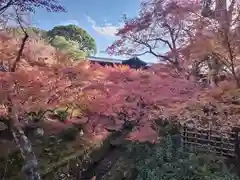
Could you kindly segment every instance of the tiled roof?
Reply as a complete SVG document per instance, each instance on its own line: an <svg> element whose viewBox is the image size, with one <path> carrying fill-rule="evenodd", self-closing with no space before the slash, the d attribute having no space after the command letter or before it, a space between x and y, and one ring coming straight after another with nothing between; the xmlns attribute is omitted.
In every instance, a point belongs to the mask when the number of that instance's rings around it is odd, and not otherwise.
<svg viewBox="0 0 240 180"><path fill-rule="evenodd" d="M87 60L91 61L100 62L105 62L114 63L121 64L125 61L130 60L128 59L118 59L110 58L98 57L91 56L87 57ZM152 66L153 63L147 63L146 67L147 66L149 67ZM141 61L140 58L139 60Z"/></svg>
<svg viewBox="0 0 240 180"><path fill-rule="evenodd" d="M100 57L96 57L90 56L87 58L90 62L91 61L106 62L115 63L123 64L121 63L125 60L119 59L106 58Z"/></svg>

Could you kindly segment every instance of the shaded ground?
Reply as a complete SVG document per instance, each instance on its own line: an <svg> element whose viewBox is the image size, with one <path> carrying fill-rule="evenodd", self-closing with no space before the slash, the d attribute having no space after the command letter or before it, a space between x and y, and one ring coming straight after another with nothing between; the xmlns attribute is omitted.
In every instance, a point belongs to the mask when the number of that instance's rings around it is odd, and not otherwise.
<svg viewBox="0 0 240 180"><path fill-rule="evenodd" d="M107 137L106 133L99 134L95 136L86 135L82 135L78 132L72 131L72 126L59 122L53 122L49 121L44 123L41 127L43 127L45 133L43 137L31 138L32 145L35 152L40 161L40 170L43 172L48 170L49 167L51 169L50 163L51 164L54 162L58 162L71 155L79 151L82 152L88 149L95 143L102 140ZM17 176L21 177L22 173L21 172L21 168L23 164L23 161L18 148L16 146L13 141L1 140L0 143L1 147L0 152L0 173L1 177L8 179L13 176ZM68 139L62 139L63 136L71 138ZM74 133L75 138L71 135ZM65 133L62 135L63 131Z"/></svg>
<svg viewBox="0 0 240 180"><path fill-rule="evenodd" d="M84 180L92 180L92 178L96 177L96 180L101 180L103 177L111 168L116 162L119 157L120 157L121 153L121 152L117 150L113 150L105 157L99 162L95 164L94 165L89 171L84 172L82 175L81 179Z"/></svg>

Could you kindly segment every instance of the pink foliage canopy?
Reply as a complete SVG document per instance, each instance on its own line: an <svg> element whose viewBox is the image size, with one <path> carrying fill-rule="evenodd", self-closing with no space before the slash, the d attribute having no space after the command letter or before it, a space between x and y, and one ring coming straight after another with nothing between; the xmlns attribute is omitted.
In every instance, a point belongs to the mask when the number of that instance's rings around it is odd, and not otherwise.
<svg viewBox="0 0 240 180"><path fill-rule="evenodd" d="M142 124L146 124L149 119L149 123L153 119L157 117L150 113L158 111L158 115L162 113L174 104L188 101L199 88L191 81L176 76L174 77L166 74L169 69L164 67L164 65L162 66L163 72L158 68L159 72L155 72L151 70L147 71L138 71L130 69L114 68L106 67L108 68L99 67L97 71L101 71L104 76L101 80L92 82L82 91L88 95L88 103L89 114L91 114L91 120L94 120L94 114L97 121L95 124L99 123L99 116L107 117L105 124L110 122L111 116L115 120L113 124L123 123L122 122L118 114L124 112L128 120L138 121Z"/></svg>

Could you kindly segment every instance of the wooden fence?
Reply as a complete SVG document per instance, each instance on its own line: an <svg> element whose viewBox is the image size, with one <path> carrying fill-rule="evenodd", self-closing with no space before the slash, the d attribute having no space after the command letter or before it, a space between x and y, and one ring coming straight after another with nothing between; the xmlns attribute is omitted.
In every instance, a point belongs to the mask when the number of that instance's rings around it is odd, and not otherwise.
<svg viewBox="0 0 240 180"><path fill-rule="evenodd" d="M235 128L232 132L225 134L227 133L222 133L212 129L210 127L206 129L201 128L194 128L189 126L185 124L183 124L181 132L181 140L182 146L185 150L192 151L197 152L195 151L200 151L208 153L209 152L215 153L217 155L230 158L237 158L239 153L239 141L240 137L239 128Z"/></svg>

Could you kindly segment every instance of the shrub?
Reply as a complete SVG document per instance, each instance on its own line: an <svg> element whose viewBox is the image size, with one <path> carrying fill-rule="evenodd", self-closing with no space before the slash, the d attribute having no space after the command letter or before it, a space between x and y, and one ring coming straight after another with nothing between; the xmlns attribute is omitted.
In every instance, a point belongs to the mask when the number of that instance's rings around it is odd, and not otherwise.
<svg viewBox="0 0 240 180"><path fill-rule="evenodd" d="M240 180L237 176L231 172L229 168L225 165L223 160L212 155L187 153L173 147L171 139L171 136L166 136L161 144L151 145L147 144L137 143L133 145L127 145L126 151L129 157L134 159L138 171L138 175L137 180L194 180Z"/></svg>
<svg viewBox="0 0 240 180"><path fill-rule="evenodd" d="M61 109L55 111L55 113L56 117L57 115L58 121L59 119L62 123L63 122L67 119L68 115L68 112L65 110L59 110Z"/></svg>

